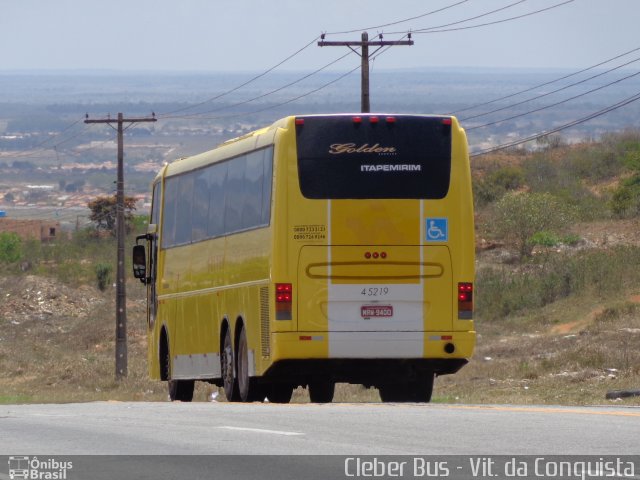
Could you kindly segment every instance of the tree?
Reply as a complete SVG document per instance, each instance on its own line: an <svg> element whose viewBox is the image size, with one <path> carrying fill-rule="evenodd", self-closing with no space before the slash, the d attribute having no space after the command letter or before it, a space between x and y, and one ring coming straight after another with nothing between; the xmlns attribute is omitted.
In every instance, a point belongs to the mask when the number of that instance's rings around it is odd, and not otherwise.
<svg viewBox="0 0 640 480"><path fill-rule="evenodd" d="M117 210L116 195L109 197L98 197L87 204L91 212L89 216L90 220L95 223L95 227L98 232L103 231L109 231L114 237L116 234L116 224ZM133 211L136 210L136 198L125 196L124 201L124 209L126 232L130 232L132 228L134 218Z"/></svg>
<svg viewBox="0 0 640 480"><path fill-rule="evenodd" d="M506 239L515 242L521 260L531 255L535 244L532 238L535 234L543 231L550 232L561 230L568 226L576 217L574 210L567 204L549 193L523 193L507 192L496 204L495 231Z"/></svg>

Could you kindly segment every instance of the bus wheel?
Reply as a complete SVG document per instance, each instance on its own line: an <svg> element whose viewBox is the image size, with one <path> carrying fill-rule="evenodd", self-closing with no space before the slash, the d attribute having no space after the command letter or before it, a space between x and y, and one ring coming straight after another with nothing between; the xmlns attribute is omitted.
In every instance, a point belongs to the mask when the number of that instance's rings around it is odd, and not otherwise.
<svg viewBox="0 0 640 480"><path fill-rule="evenodd" d="M230 402L239 400L239 396L237 382L234 373L234 358L230 332L227 328L223 345L223 350L221 353L221 372L223 380L223 386L226 399Z"/></svg>
<svg viewBox="0 0 640 480"><path fill-rule="evenodd" d="M289 384L274 383L269 386L267 396L268 400L273 403L289 403L291 399L294 387Z"/></svg>
<svg viewBox="0 0 640 480"><path fill-rule="evenodd" d="M250 378L249 373L249 358L246 331L243 325L239 335L237 353L237 375L238 393L241 401L246 402L263 401L266 396L264 389L257 383L257 379Z"/></svg>
<svg viewBox="0 0 640 480"><path fill-rule="evenodd" d="M381 400L384 402L409 402L426 403L431 400L434 382L434 374L430 373L426 378L419 381L413 381L397 383L387 383L383 384L378 387Z"/></svg>
<svg viewBox="0 0 640 480"><path fill-rule="evenodd" d="M310 382L308 386L310 399L311 403L328 403L332 402L334 396L335 388L335 383L327 380L328 381L314 381Z"/></svg>
<svg viewBox="0 0 640 480"><path fill-rule="evenodd" d="M194 380L169 380L168 383L169 396L171 401L191 402L193 400L194 388L195 383Z"/></svg>

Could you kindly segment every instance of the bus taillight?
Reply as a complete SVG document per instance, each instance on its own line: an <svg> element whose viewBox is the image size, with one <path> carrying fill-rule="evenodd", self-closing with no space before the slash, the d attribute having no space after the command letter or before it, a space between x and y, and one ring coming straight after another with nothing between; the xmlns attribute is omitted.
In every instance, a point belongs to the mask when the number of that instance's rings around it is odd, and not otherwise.
<svg viewBox="0 0 640 480"><path fill-rule="evenodd" d="M468 282L459 282L458 285L458 319L472 319L473 307L473 284Z"/></svg>
<svg viewBox="0 0 640 480"><path fill-rule="evenodd" d="M277 283L275 288L276 308L276 320L292 320L292 284L288 283Z"/></svg>

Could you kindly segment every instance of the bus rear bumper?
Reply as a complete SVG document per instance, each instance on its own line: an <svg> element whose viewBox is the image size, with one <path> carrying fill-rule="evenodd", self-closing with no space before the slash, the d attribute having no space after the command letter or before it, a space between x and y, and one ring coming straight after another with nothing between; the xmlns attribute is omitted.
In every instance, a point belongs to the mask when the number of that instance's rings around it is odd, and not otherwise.
<svg viewBox="0 0 640 480"><path fill-rule="evenodd" d="M306 385L315 379L329 380L336 383L362 384L366 386L377 386L381 384L397 382L400 378L409 381L421 379L434 374L438 375L453 374L459 370L468 363L467 359L458 358L444 359L433 359L425 358L423 359L294 359L277 361L266 371L263 377L271 381L291 383L295 385Z"/></svg>
<svg viewBox="0 0 640 480"><path fill-rule="evenodd" d="M379 380L380 376L394 376L401 372L410 376L432 372L438 375L455 373L466 364L473 353L476 335L474 331L466 332L298 332L276 333L272 334L272 366L265 372L266 376L290 376L300 372L313 376L331 377L335 382L360 383L369 383L372 378Z"/></svg>

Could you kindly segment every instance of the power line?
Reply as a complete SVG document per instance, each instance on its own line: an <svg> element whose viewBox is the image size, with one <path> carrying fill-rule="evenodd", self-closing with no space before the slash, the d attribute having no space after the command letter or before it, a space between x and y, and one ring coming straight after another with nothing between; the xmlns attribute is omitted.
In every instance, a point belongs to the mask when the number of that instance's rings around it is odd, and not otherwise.
<svg viewBox="0 0 640 480"><path fill-rule="evenodd" d="M454 111L452 114L456 115L463 112L484 106L495 103L499 101L508 99L524 93L526 93L534 90L580 74L588 71L625 56L636 51L640 50L640 47L638 47L616 56L603 61L599 63L569 74L519 91L514 93L477 104Z"/></svg>
<svg viewBox="0 0 640 480"><path fill-rule="evenodd" d="M503 19L485 23L463 27L449 28L444 28L445 26L430 27L424 29L412 30L412 33L419 34L423 34L440 33L472 29L473 29L507 22L523 18L554 9L572 2L576 0L567 0L565 1L545 8L519 15ZM456 23L463 23L472 19L467 19ZM503 8L509 8L516 4L512 4ZM495 13L495 11L482 15L485 16L491 13ZM403 33L401 32L392 32L395 33Z"/></svg>
<svg viewBox="0 0 640 480"><path fill-rule="evenodd" d="M529 142L567 129L583 123L630 104L636 101L640 100L640 92L639 92L617 103L593 113L589 115L562 125L551 130L542 132L523 138L519 140L500 145L476 152L470 155L471 157L475 157L491 153L509 148Z"/></svg>
<svg viewBox="0 0 640 480"><path fill-rule="evenodd" d="M326 35L340 35L345 34L358 33L369 30L374 30L404 23L421 18L453 8L469 1L470 0L463 0L456 3L446 6L442 8L411 17L389 23L357 29L350 30L346 31L336 32L327 32Z"/></svg>
<svg viewBox="0 0 640 480"><path fill-rule="evenodd" d="M263 77L269 73L293 58L315 43L319 37L315 37L315 38L298 50L273 66L231 89L222 93L193 105L184 107L158 115L158 118L167 118L168 115L179 112L198 107L211 102L228 95L250 84Z"/></svg>
<svg viewBox="0 0 640 480"><path fill-rule="evenodd" d="M517 118L518 118L550 108L563 104L567 102L587 95L623 81L640 75L640 71L634 73L604 85L595 88L552 104L509 117L485 124L466 128L467 131L483 128Z"/></svg>
<svg viewBox="0 0 640 480"><path fill-rule="evenodd" d="M415 29L414 32L419 33L423 33L427 31L432 30L449 27L481 18L506 10L515 6L523 3L528 0L520 0L504 6L478 15L454 22L437 26L424 28L420 29Z"/></svg>
<svg viewBox="0 0 640 480"><path fill-rule="evenodd" d="M213 120L237 117L259 113L286 105L311 95L345 78L361 68L359 64L358 66L334 79L316 88L288 100L256 110L234 114L210 117L200 117L200 119Z"/></svg>
<svg viewBox="0 0 640 480"><path fill-rule="evenodd" d="M488 115L509 109L554 94L584 83L607 74L636 62L640 60L640 57L600 73L579 81L545 93L536 96L519 102L495 109L487 112L474 115L467 117L461 118L462 121L465 121ZM631 78L629 77L625 77L622 79ZM616 82L604 86L608 86ZM590 91L585 93L590 93Z"/></svg>
<svg viewBox="0 0 640 480"><path fill-rule="evenodd" d="M261 109L242 113L211 117L199 117L202 119L212 120L225 118L229 118L259 113L286 105L311 95L345 78L360 69L360 65L359 65L334 79L318 87L283 102L268 106ZM383 48L383 49L373 57L374 59L387 51L390 47Z"/></svg>
<svg viewBox="0 0 640 480"><path fill-rule="evenodd" d="M88 127L84 126L80 131L65 139L61 140L54 145L42 148L44 144L51 141L55 138L57 138L77 124L82 121L82 118L69 125L59 132L37 144L32 147L31 146L29 151L16 152L10 156L14 158L41 158L36 156L39 150L43 153L56 148L76 138L86 131Z"/></svg>
<svg viewBox="0 0 640 480"><path fill-rule="evenodd" d="M214 109L206 111L183 115L175 116L165 116L164 119L183 118L191 118L198 117L205 114L212 113L247 104L266 97L281 91L311 77L333 65L345 58L350 54L348 53L343 55L329 63L310 73L301 77L294 81L270 91L247 100L224 106Z"/></svg>

